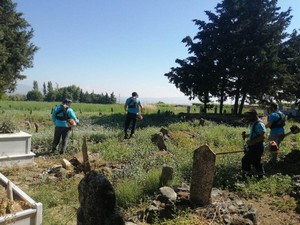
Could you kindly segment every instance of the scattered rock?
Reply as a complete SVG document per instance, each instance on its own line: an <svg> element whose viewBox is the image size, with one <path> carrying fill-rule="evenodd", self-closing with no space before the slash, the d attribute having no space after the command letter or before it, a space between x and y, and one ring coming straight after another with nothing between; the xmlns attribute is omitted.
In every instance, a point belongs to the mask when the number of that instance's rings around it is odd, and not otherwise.
<svg viewBox="0 0 300 225"><path fill-rule="evenodd" d="M72 164L66 159L62 159L61 161L62 167L66 169L67 170L73 170L74 168Z"/></svg>
<svg viewBox="0 0 300 225"><path fill-rule="evenodd" d="M164 187L162 187L159 189L161 194L168 199L172 201L176 201L177 197L177 193L171 188L166 186Z"/></svg>

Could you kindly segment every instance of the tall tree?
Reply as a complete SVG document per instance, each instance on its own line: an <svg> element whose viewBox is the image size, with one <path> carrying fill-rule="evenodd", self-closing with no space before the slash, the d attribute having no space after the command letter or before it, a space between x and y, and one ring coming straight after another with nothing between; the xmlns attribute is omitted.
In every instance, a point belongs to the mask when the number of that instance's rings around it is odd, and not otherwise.
<svg viewBox="0 0 300 225"><path fill-rule="evenodd" d="M0 71L0 93L3 93L7 91L14 91L16 87L17 81L22 80L27 77L25 75L21 74L25 69L33 66L32 62L34 54L38 49L35 45L30 42L33 36L33 30L27 21L23 18L23 14L16 11L16 4L11 1L13 0L1 0L0 3Z"/></svg>
<svg viewBox="0 0 300 225"><path fill-rule="evenodd" d="M43 91L44 97L47 93L47 90L45 82L43 84Z"/></svg>
<svg viewBox="0 0 300 225"><path fill-rule="evenodd" d="M49 81L47 83L47 88L48 92L52 92L54 90L53 87L52 83L53 82Z"/></svg>
<svg viewBox="0 0 300 225"><path fill-rule="evenodd" d="M33 81L33 90L35 91L39 91L38 82L37 81Z"/></svg>
<svg viewBox="0 0 300 225"><path fill-rule="evenodd" d="M175 60L180 66L176 68L172 68L170 73L165 74L169 79L173 83L184 93L193 98L195 94L206 101L211 96L217 97L220 102L220 110L221 114L223 102L228 96L234 99L234 114L241 113L246 99L258 99L258 97L270 92L274 83L274 75L282 72L284 67L278 56L282 42L287 36L285 30L291 21L290 10L283 12L279 12L280 8L276 6L278 0L224 0L216 6L216 13L206 11L209 21L194 20L195 24L200 28L197 34L193 39L189 37L184 39L189 47L189 53L193 55L185 60Z"/></svg>

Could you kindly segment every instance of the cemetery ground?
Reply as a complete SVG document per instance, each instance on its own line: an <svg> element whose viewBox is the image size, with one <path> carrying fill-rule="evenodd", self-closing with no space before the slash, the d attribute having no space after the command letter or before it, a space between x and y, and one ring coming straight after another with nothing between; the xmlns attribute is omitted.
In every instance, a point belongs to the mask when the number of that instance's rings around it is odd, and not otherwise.
<svg viewBox="0 0 300 225"><path fill-rule="evenodd" d="M80 158L83 140L86 136L90 161L92 169L102 173L109 179L115 189L118 209L123 214L126 221L131 221L137 224L175 225L188 224L226 224L229 218L234 223L232 217L236 205L255 209L254 219L261 225L296 224L300 223L299 207L300 203L300 179L294 176L300 174L300 167L298 157L300 146L300 135L289 135L282 143L279 164L275 167L266 167L267 177L261 180L251 179L245 182L241 180L240 163L243 153L218 155L216 159L216 169L214 178L213 201L214 207L204 207L206 210L192 208L186 201L190 184L194 150L206 144L216 153L233 151L242 149L243 143L241 136L241 132L248 129L245 123L235 127L222 123L205 120L204 124L198 120L181 122L178 116L178 112L184 112L184 108L176 109L171 106L164 108L154 105L149 105L143 121L139 121L136 137L128 140L124 140L122 129L125 114L121 112L122 106L108 106L102 109L100 105L80 107L74 108L80 120L80 124L70 134L68 151L65 155L49 154L54 128L50 119L49 105L42 107L37 104L16 110L12 104L8 103L6 108L2 105L1 119L8 118L13 119L18 125L21 130L32 134L32 151L36 153L35 165L24 167L15 166L8 168L0 168L1 172L36 201L43 203L43 224L76 224L76 212L79 207L77 185L85 175L76 166L69 169L64 169L61 162L63 158L71 161ZM156 208L162 208L164 203L158 203L159 189L159 179L162 169L166 165L174 169L174 177L170 185L177 192L181 199L180 204L175 204L166 216L157 211L149 216L154 203ZM169 135L164 137L164 149L152 138L157 134L162 135L161 128L165 128ZM287 129L298 121L288 120ZM263 158L265 163L268 159L267 150ZM160 114L156 113L160 109Z"/></svg>

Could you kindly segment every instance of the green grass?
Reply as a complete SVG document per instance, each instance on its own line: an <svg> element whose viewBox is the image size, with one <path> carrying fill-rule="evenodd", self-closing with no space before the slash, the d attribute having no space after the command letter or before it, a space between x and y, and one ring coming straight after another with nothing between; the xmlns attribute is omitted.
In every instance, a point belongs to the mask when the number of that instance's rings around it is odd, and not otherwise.
<svg viewBox="0 0 300 225"><path fill-rule="evenodd" d="M256 198L260 197L264 194L268 194L270 196L282 196L291 192L292 188L293 188L292 183L291 177L286 175L277 174L266 178L259 180L254 179L256 178L250 179L246 182L237 184L237 189L244 197L249 198Z"/></svg>
<svg viewBox="0 0 300 225"><path fill-rule="evenodd" d="M183 107L163 104L155 105L147 105L144 120L140 121L136 133L136 137L128 140L123 139L123 127L125 116L123 105L110 105L82 104L74 103L72 106L80 119L80 123L73 131L70 136L67 156L71 156L76 152L80 151L84 136L88 141L88 150L103 160L121 165L122 169L118 170L108 177L115 187L118 206L124 211L141 203L146 203L158 190L159 177L163 166L167 165L174 168L175 176L173 184L190 183L193 155L193 151L206 143L215 153L222 152L241 150L243 145L241 134L243 130L248 130L248 127L233 127L222 124L206 121L204 126L199 126L199 121L187 122L180 122L177 113L187 110ZM74 224L76 209L78 205L78 198L77 187L79 180L73 179L63 179L55 182L41 178L39 183L24 188L34 199L43 203L44 207L44 224ZM223 189L237 190L246 197L258 197L267 194L281 198L291 190L291 181L289 176L277 175L259 181L250 179L249 182L237 184L241 169L241 160L243 153L239 154L221 155L217 156L214 186ZM53 139L54 127L50 118L50 111L55 103L17 102L1 102L0 114L1 118L11 118L18 123L19 127L32 135L32 151L41 153L49 151ZM157 221L156 225L187 224L201 224L199 218L192 218L188 212L182 212L179 217L166 221ZM171 137L165 141L168 151L160 151L156 145L151 141L151 136L159 131L161 127L167 128ZM291 149L300 148L300 135L291 135L282 142L281 155L287 154ZM273 206L277 208L281 206L287 210L291 209L294 205L292 200L285 201L278 199L279 206L274 202ZM39 132L35 132L34 123L39 124ZM287 121L287 129L296 122ZM32 127L28 128L24 121L29 121ZM52 158L59 159L60 155ZM160 109L160 114L156 113Z"/></svg>

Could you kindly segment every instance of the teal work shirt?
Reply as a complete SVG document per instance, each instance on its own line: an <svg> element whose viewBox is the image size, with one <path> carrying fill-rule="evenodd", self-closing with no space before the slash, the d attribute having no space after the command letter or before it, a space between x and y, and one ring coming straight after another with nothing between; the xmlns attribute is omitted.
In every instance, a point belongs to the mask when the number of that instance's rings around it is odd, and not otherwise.
<svg viewBox="0 0 300 225"><path fill-rule="evenodd" d="M141 104L141 102L139 98L137 98L131 97L127 99L125 104L126 104L128 108L127 107L127 111L128 113L137 114L139 113L139 107Z"/></svg>
<svg viewBox="0 0 300 225"><path fill-rule="evenodd" d="M281 112L279 110L275 112L270 114L268 117L268 122L272 124L277 123L278 123L282 124L284 122L280 120L286 120L286 116ZM282 127L272 128L270 128L270 134L284 134L285 132L283 126ZM280 119L280 114L282 117L282 119Z"/></svg>
<svg viewBox="0 0 300 225"><path fill-rule="evenodd" d="M58 112L63 108L61 107L68 107L65 105L60 105L55 107L52 113L52 120L55 126L60 127L68 127L67 122L67 120L60 120L56 118L56 114ZM68 119L72 118L73 119L78 123L79 121L74 112L72 108L68 108L67 111L67 117ZM62 112L58 114L57 115L58 116L63 116L63 112Z"/></svg>
<svg viewBox="0 0 300 225"><path fill-rule="evenodd" d="M249 139L252 140L256 138L262 133L266 133L266 128L264 124L261 120L259 120L251 124L250 130Z"/></svg>

